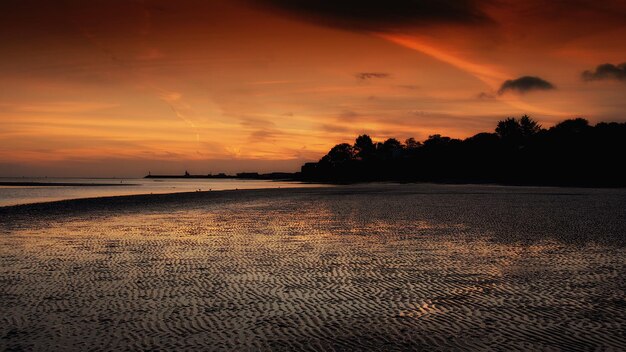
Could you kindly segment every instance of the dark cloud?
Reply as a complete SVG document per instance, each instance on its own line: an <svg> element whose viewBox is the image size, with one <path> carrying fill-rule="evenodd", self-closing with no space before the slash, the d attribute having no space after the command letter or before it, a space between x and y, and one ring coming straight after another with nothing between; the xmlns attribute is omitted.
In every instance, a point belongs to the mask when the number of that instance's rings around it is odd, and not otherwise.
<svg viewBox="0 0 626 352"><path fill-rule="evenodd" d="M363 80L376 79L385 78L389 78L391 75L389 73L379 72L360 72L355 75L358 79Z"/></svg>
<svg viewBox="0 0 626 352"><path fill-rule="evenodd" d="M318 23L355 30L385 30L411 26L420 26L435 23L462 23L466 24L492 22L478 6L490 0L338 0L331 1L317 0L249 0L251 3L289 12Z"/></svg>
<svg viewBox="0 0 626 352"><path fill-rule="evenodd" d="M618 65L610 64L608 63L597 66L595 70L587 70L582 73L582 77L585 81L604 80L613 80L626 81L626 62Z"/></svg>
<svg viewBox="0 0 626 352"><path fill-rule="evenodd" d="M512 80L508 80L503 83L497 93L500 95L510 91L519 93L523 94L531 91L540 90L552 90L556 88L553 84L541 78L533 76L525 76Z"/></svg>

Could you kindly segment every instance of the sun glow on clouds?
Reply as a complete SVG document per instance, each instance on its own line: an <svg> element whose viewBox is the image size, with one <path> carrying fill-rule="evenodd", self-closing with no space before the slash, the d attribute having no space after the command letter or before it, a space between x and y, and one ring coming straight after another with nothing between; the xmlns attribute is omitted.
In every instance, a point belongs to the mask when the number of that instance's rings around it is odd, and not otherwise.
<svg viewBox="0 0 626 352"><path fill-rule="evenodd" d="M76 166L72 172L111 169L111 176L133 164L137 166L127 173L140 177L146 170L178 173L187 166L196 172L293 171L303 162L317 160L335 144L352 141L359 133L367 133L377 140L391 137L423 139L436 133L463 138L482 131L492 131L498 119L528 113L548 126L559 119L583 115L592 121L624 119L623 82L582 82L579 74L607 61L616 65L626 60L626 48L619 40L626 30L613 19L587 25L599 8L575 14L584 31L565 16L556 21L531 11L539 0L528 0L534 4L519 6L528 17L521 17L507 7L489 8L489 15L500 21L488 26L443 23L404 30L347 28L288 14L252 6L242 1L113 2L103 1L69 2L63 11L49 1L0 2L0 49L4 54L0 59L0 167L0 176L11 173L15 165L31 170L44 163L56 163L57 176L72 161L89 162L90 167ZM543 92L496 94L502 82L527 75L540 77L554 83L557 89ZM23 33L19 38L9 33Z"/></svg>
<svg viewBox="0 0 626 352"><path fill-rule="evenodd" d="M485 83L491 91L497 90L498 86L512 75L502 72L497 68L489 66L485 64L477 64L445 52L430 45L426 44L421 40L408 35L400 34L377 33L376 35L391 42L410 49L425 54L470 74ZM508 95L504 97L497 97L492 93L493 98L497 99L518 110L523 110L529 113L534 113L555 116L567 116L568 112L558 111L553 109L536 106L525 102L518 96L512 95Z"/></svg>
<svg viewBox="0 0 626 352"><path fill-rule="evenodd" d="M474 76L488 85L492 89L496 89L501 82L509 76L495 68L482 64L473 63L445 52L430 45L424 43L423 40L407 35L400 34L378 33L376 35L391 42L410 49L423 53L443 62L449 64Z"/></svg>

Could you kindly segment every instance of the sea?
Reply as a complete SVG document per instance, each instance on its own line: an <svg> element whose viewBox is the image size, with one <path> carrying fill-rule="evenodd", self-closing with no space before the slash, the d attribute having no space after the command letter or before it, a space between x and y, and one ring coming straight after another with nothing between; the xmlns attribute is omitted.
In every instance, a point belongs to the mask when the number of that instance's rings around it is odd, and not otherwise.
<svg viewBox="0 0 626 352"><path fill-rule="evenodd" d="M0 206L8 206L35 203L74 199L100 197L146 194L157 194L185 192L248 189L265 189L321 186L312 184L292 181L227 179L157 179L135 178L68 178L20 177L18 178L0 178ZM29 185L34 183L46 185ZM16 185L6 185L11 183Z"/></svg>

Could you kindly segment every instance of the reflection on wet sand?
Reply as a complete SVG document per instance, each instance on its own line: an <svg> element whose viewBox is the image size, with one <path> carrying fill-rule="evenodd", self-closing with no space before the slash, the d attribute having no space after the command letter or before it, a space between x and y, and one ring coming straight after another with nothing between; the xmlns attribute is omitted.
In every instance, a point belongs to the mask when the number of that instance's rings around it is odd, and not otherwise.
<svg viewBox="0 0 626 352"><path fill-rule="evenodd" d="M625 285L626 249L620 239L626 233L616 205L624 203L625 197L591 193L584 196L550 195L541 190L529 195L460 189L441 188L445 194L408 186L352 188L348 193L336 189L241 192L215 199L180 200L167 209L84 210L61 218L34 217L31 222L19 221L24 214L11 215L0 239L0 267L2 282L0 293L2 349L70 350L97 349L172 349L253 350L283 349L400 350L405 348L435 350L464 349L619 349L626 344ZM554 222L576 226L581 235L560 233ZM599 198L605 200L596 208L604 213L578 213ZM559 209L554 208L554 197L565 198ZM591 228L600 218L603 223Z"/></svg>

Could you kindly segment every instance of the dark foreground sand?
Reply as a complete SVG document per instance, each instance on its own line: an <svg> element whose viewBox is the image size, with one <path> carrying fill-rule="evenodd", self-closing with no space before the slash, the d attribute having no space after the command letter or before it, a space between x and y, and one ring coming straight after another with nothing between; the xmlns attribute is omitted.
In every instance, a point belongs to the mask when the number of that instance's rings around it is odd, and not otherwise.
<svg viewBox="0 0 626 352"><path fill-rule="evenodd" d="M0 208L0 350L406 350L625 350L626 342L626 190L608 190L418 185L378 185L316 189L240 191L106 198Z"/></svg>

